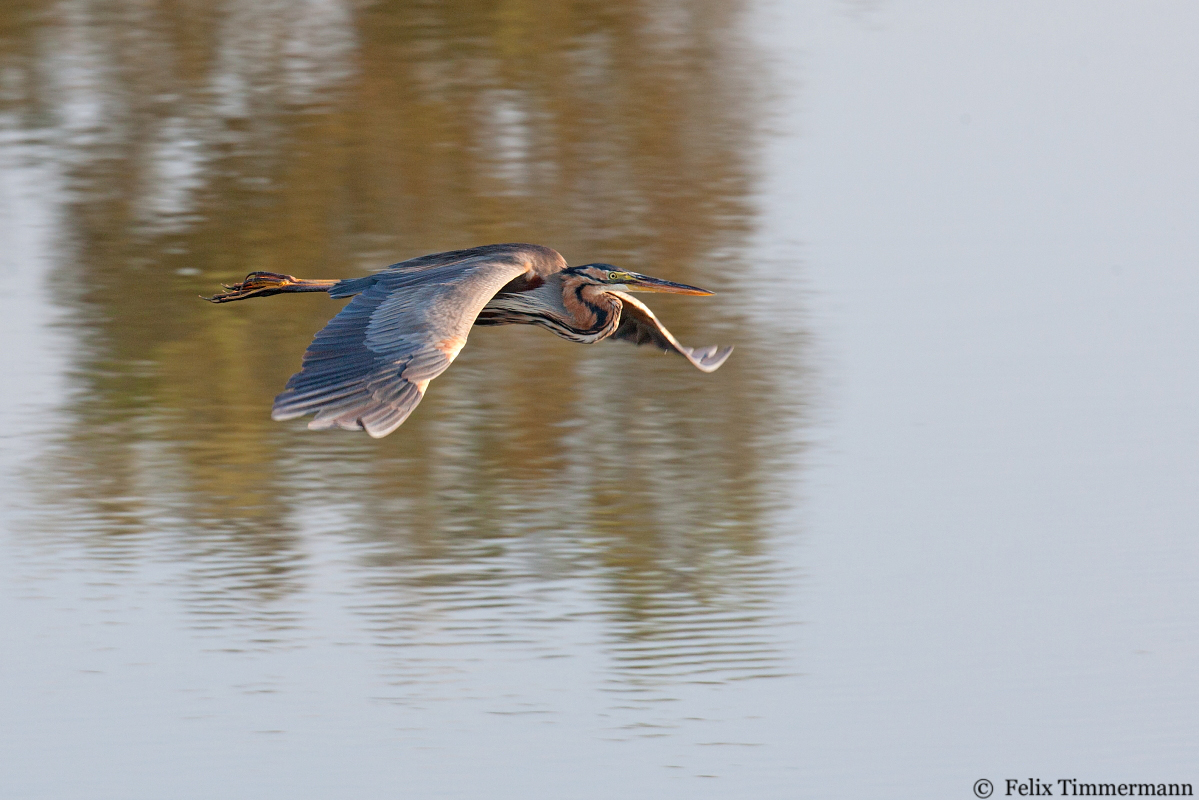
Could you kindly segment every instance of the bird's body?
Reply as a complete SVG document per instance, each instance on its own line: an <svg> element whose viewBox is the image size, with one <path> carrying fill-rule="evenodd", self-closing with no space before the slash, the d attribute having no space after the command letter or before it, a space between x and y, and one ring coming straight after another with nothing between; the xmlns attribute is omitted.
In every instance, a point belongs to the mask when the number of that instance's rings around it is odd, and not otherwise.
<svg viewBox="0 0 1199 800"><path fill-rule="evenodd" d="M275 401L272 418L288 419L315 412L310 428L364 429L373 437L385 436L401 424L420 401L429 382L447 368L465 344L471 325L536 324L574 342L591 343L610 337L678 353L704 372L715 371L733 348L687 348L678 343L646 306L625 292L641 290L706 295L712 292L620 270L604 263L571 268L556 250L532 244L501 244L428 255L398 263L366 277L343 280L304 280L281 274L258 272L208 300L218 303L288 292L326 292L335 298L354 297L317 335L304 355L302 366Z"/></svg>

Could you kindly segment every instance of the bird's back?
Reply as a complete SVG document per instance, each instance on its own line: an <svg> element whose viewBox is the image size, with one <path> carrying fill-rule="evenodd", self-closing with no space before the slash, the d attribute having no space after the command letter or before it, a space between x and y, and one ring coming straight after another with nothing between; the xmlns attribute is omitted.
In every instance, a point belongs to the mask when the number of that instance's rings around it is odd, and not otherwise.
<svg viewBox="0 0 1199 800"><path fill-rule="evenodd" d="M342 280L329 291L330 297L343 298L359 294L381 280L425 272L471 261L525 266L526 270L502 290L509 292L520 292L540 286L548 276L567 268L567 261L555 250L545 246L527 243L503 243L425 255L387 266L367 276Z"/></svg>

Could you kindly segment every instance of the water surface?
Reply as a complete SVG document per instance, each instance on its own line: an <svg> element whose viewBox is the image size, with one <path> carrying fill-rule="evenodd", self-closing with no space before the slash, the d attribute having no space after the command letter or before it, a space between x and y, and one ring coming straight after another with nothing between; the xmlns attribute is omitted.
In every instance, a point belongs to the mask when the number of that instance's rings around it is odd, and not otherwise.
<svg viewBox="0 0 1199 800"><path fill-rule="evenodd" d="M0 185L4 325L2 571L4 782L24 797L257 797L968 796L976 778L1193 781L1197 736L1196 342L1199 81L1192 45L1199 21L1186 5L1025 7L653 2L582 5L298 2L126 5L87 0L22 0L0 22ZM736 344L734 356L714 375L620 343L575 346L539 330L481 328L407 423L383 441L269 420L270 403L338 302L308 295L213 307L195 298L256 269L342 278L422 253L499 241L533 241L557 247L573 264L599 260L717 290L715 298L651 297L657 313L686 344Z"/></svg>

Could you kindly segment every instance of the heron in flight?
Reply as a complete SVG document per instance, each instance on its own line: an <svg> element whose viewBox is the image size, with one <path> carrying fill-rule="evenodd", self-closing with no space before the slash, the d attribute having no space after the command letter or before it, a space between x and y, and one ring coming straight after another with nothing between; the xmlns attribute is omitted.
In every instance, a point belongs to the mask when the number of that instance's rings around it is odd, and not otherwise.
<svg viewBox="0 0 1199 800"><path fill-rule="evenodd" d="M688 348L680 344L645 305L627 293L632 291L661 292L704 296L713 292L624 270L602 263L570 267L559 253L548 247L529 244L499 244L423 256L399 263L365 277L340 280L307 280L270 272L254 272L207 300L222 303L289 292L325 292L334 298L354 297L315 337L304 355L301 371L292 376L274 402L272 418L283 421L316 412L308 428L363 430L376 439L387 435L403 423L421 400L430 381L447 369L465 344L471 325L534 324L574 342L589 343L611 338L652 345L663 351L678 353L703 372L714 372L727 358L733 347Z"/></svg>

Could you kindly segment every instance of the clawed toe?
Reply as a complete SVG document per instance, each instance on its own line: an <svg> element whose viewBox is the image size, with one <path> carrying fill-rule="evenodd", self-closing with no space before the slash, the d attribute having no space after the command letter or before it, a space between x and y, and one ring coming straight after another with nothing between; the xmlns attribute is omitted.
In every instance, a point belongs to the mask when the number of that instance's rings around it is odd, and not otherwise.
<svg viewBox="0 0 1199 800"><path fill-rule="evenodd" d="M215 303L221 303L244 299L251 297L275 294L287 291L290 286L302 282L292 276L268 272L252 272L241 282L233 284L221 284L226 291L202 299Z"/></svg>

